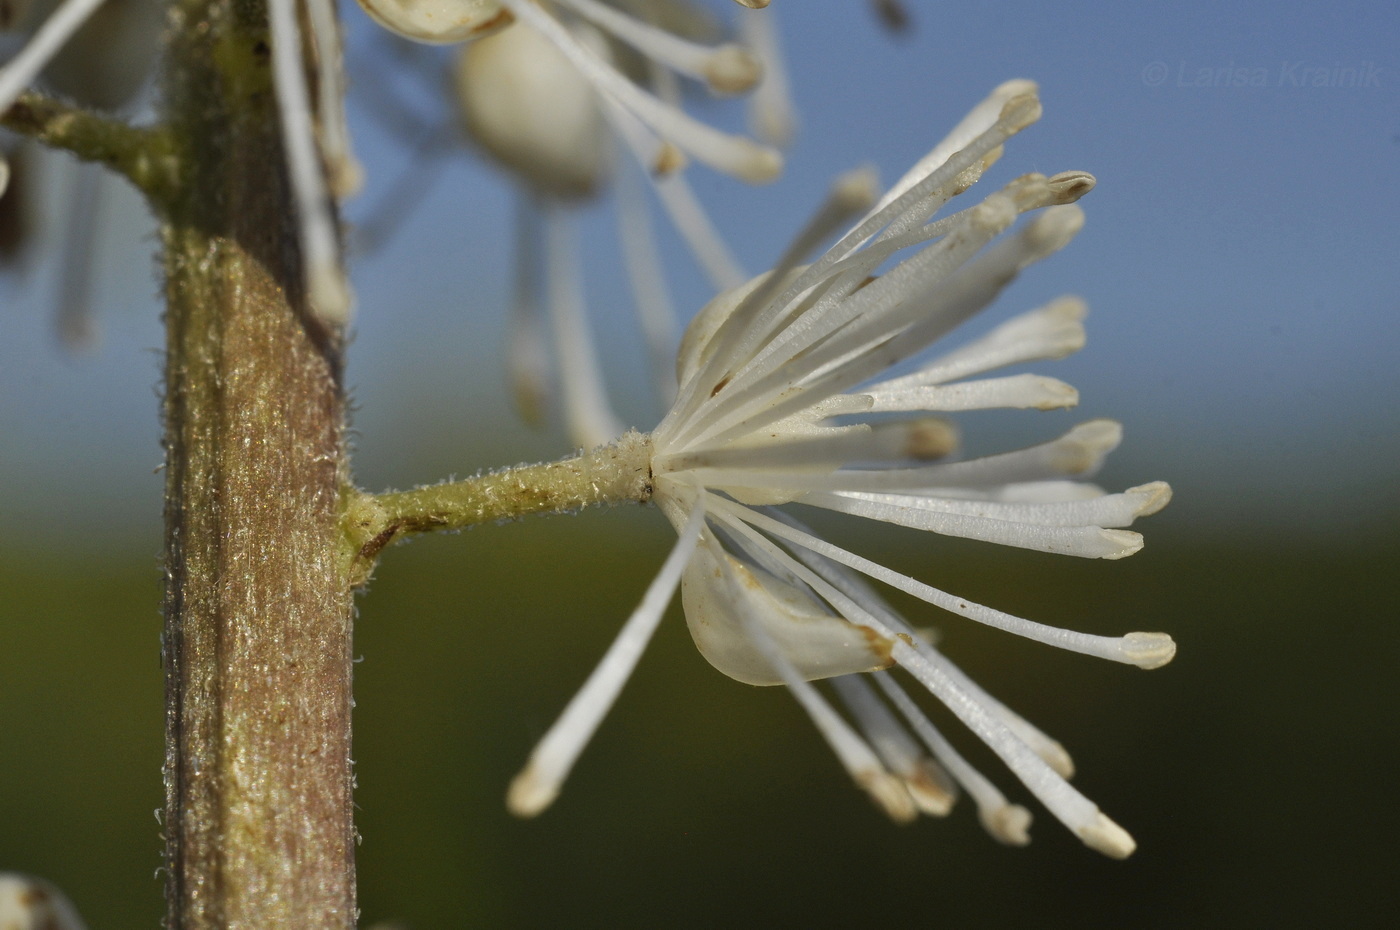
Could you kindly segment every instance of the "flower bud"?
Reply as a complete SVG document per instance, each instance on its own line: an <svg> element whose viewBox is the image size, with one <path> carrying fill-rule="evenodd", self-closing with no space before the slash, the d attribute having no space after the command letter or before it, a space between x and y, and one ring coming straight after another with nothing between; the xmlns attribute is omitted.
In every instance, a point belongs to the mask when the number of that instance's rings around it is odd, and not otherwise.
<svg viewBox="0 0 1400 930"><path fill-rule="evenodd" d="M521 24L464 47L456 68L457 101L470 136L499 164L534 191L564 200L586 198L599 189L607 173L607 134L598 98L588 81L548 38Z"/></svg>

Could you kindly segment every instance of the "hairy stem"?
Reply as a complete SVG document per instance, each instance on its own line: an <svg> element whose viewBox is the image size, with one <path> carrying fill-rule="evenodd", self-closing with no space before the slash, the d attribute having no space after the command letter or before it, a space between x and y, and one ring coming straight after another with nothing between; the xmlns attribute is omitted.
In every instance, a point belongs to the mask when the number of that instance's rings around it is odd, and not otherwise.
<svg viewBox="0 0 1400 930"><path fill-rule="evenodd" d="M22 95L0 119L0 125L52 147L69 151L80 159L103 164L128 178L159 206L173 195L178 176L173 139L165 129L134 127L118 119L98 114L41 94L30 92Z"/></svg>
<svg viewBox="0 0 1400 930"><path fill-rule="evenodd" d="M576 510L586 506L650 500L652 490L650 469L651 437L632 431L615 442L588 453L554 462L508 468L461 481L444 483L408 491L371 494L347 490L342 521L347 571L357 585L366 581L380 552L393 542L421 533L457 529L535 514Z"/></svg>
<svg viewBox="0 0 1400 930"><path fill-rule="evenodd" d="M164 412L167 459L165 629L167 926L173 928L353 927L356 921L351 756L351 589L341 554L340 491L346 480L340 338L317 327L307 312L267 55L266 11L257 0L176 0L172 9L164 110L182 174L166 208L162 233L168 307Z"/></svg>

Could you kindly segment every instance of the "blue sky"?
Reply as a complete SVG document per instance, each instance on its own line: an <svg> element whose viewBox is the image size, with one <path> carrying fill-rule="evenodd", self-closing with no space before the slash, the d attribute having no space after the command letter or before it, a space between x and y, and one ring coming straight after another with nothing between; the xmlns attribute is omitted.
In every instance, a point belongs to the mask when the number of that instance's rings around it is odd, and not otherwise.
<svg viewBox="0 0 1400 930"><path fill-rule="evenodd" d="M1400 8L1391 3L909 4L913 30L891 37L857 0L775 0L802 122L783 180L753 189L698 168L691 173L715 220L751 272L771 262L836 173L868 161L892 181L996 84L1013 76L1040 82L1046 116L1014 141L983 187L1027 171L1088 170L1101 182L1085 202L1087 229L1066 251L1028 272L977 327L1065 292L1082 294L1090 303L1089 345L1078 357L1039 368L1078 386L1084 402L1075 414L1006 414L986 427L1008 443L1035 441L1091 415L1123 420L1128 436L1104 481L1118 485L1165 477L1177 487L1179 519L1346 530L1397 510L1399 308ZM369 486L400 485L563 451L559 433L532 434L511 423L500 384L500 324L509 281L511 195L507 182L462 146L449 160L395 243L357 262L358 321L348 369L355 396L359 478ZM158 316L152 238L131 195L114 189L96 282L105 341L96 353L73 357L57 349L48 313L59 269L52 259L0 284L0 477L9 489L0 511L7 522L97 510L116 524L158 525ZM590 292L613 386L636 425L650 426L643 378L607 211L586 214ZM428 173L352 94L351 111L371 185L348 215L364 223L400 171ZM698 273L663 232L679 306L693 312L707 297ZM346 9L352 57L364 62L386 49L357 8ZM398 80L425 114L447 115L430 97L432 82ZM737 126L737 108L715 104L704 113ZM383 76L387 58L354 74L361 85ZM48 229L51 251L64 234Z"/></svg>

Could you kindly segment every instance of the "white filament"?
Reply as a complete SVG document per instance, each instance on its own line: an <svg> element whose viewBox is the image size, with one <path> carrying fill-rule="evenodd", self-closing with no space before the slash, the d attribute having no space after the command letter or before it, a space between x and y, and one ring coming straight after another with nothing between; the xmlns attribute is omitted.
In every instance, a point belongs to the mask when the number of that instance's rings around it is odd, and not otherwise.
<svg viewBox="0 0 1400 930"><path fill-rule="evenodd" d="M588 680L572 699L561 716L535 748L525 769L514 779L508 793L507 807L517 816L535 816L552 803L581 752L616 699L661 620L700 537L705 515L703 496L697 495L697 503L681 528L676 543L640 602Z"/></svg>

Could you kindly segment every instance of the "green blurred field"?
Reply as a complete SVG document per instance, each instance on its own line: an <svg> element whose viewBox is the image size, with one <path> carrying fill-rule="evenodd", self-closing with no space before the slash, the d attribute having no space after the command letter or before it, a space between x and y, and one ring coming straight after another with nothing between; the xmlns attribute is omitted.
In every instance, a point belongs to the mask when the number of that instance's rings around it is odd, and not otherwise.
<svg viewBox="0 0 1400 930"><path fill-rule="evenodd" d="M1392 785L1400 637L1396 633L1398 531L1313 536L1204 532L1166 513L1145 525L1149 548L1126 563L1088 563L908 534L840 539L948 589L1023 615L1095 632L1169 630L1181 645L1175 664L1151 674L1052 651L921 611L911 613L943 630L945 647L983 684L1066 743L1079 765L1078 785L1137 836L1141 849L1129 862L1106 861L1083 848L1038 808L1030 848L1004 849L983 835L968 804L944 821L892 826L854 789L786 693L737 684L712 671L691 646L676 608L555 807L533 823L511 819L501 804L507 781L588 671L660 562L669 536L656 512L620 510L546 519L418 542L389 553L357 619L357 750L361 898L365 923L392 920L411 928L810 926L1377 926L1396 913L1394 842L1400 810ZM160 690L157 541L145 540L136 553L7 551L0 576L0 866L45 874L69 891L94 928L154 927L159 919ZM986 774L1014 788L994 759L975 753Z"/></svg>

